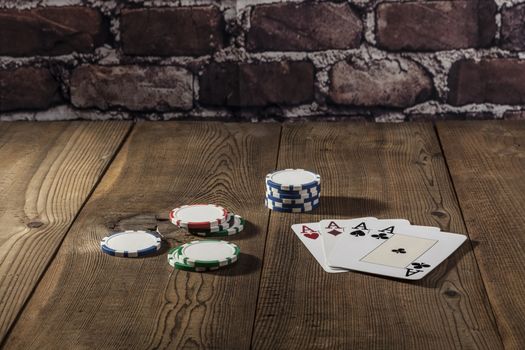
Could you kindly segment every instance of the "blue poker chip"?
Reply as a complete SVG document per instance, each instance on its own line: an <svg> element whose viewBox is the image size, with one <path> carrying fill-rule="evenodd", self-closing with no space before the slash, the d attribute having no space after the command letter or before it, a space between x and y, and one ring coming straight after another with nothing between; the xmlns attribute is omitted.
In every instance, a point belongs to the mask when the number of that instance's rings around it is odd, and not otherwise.
<svg viewBox="0 0 525 350"><path fill-rule="evenodd" d="M269 205L273 207L277 207L285 209L300 208L308 208L316 206L319 204L319 198L316 198L314 201L305 203L293 204L288 204L280 202L273 201L268 198L265 201L265 202L267 206Z"/></svg>
<svg viewBox="0 0 525 350"><path fill-rule="evenodd" d="M287 208L277 207L270 204L269 204L267 200L265 200L265 206L270 209L274 211L280 212L297 213L308 212L312 211L318 207L319 207L319 204L311 206L298 208Z"/></svg>
<svg viewBox="0 0 525 350"><path fill-rule="evenodd" d="M266 196L267 199L272 202L277 202L289 205L311 203L319 199L320 195L320 194L316 195L315 197L299 198L281 198L277 197L270 193L267 193Z"/></svg>
<svg viewBox="0 0 525 350"><path fill-rule="evenodd" d="M161 239L158 233L146 231L123 231L103 238L100 243L102 251L107 254L120 257L140 257L154 253L161 248Z"/></svg>
<svg viewBox="0 0 525 350"><path fill-rule="evenodd" d="M271 196L275 198L284 199L306 199L318 197L320 196L320 192L311 193L303 194L297 194L279 193L271 191L266 191L266 196Z"/></svg>
<svg viewBox="0 0 525 350"><path fill-rule="evenodd" d="M303 169L286 169L273 172L266 175L266 186L283 191L298 191L305 190L319 186L321 182L320 175Z"/></svg>
<svg viewBox="0 0 525 350"><path fill-rule="evenodd" d="M282 190L274 188L275 187L266 186L266 191L269 192L288 195L300 195L315 194L320 192L321 191L321 187L320 185L308 189L302 190Z"/></svg>

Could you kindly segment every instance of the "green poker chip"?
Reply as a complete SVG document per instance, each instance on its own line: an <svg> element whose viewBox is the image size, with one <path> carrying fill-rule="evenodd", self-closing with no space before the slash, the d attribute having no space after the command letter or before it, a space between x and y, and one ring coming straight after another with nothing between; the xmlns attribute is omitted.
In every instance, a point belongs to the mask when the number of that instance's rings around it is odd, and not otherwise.
<svg viewBox="0 0 525 350"><path fill-rule="evenodd" d="M195 241L181 245L173 253L180 263L193 267L200 267L209 268L226 266L236 262L240 253L240 248L235 244L230 242L214 240L205 240L203 241Z"/></svg>
<svg viewBox="0 0 525 350"><path fill-rule="evenodd" d="M168 251L168 263L173 267L177 269L186 271L195 272L202 272L213 271L219 269L219 267L198 267L192 266L185 264L179 260L177 253L176 255L177 248L173 248Z"/></svg>

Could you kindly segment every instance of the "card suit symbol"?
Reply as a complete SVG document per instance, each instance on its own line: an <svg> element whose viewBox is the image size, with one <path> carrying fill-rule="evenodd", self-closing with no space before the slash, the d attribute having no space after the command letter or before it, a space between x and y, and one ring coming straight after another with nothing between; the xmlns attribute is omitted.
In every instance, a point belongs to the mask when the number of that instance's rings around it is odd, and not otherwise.
<svg viewBox="0 0 525 350"><path fill-rule="evenodd" d="M425 263L421 263L415 262L416 263L412 263L412 264L415 269L419 269L426 268L430 267L431 265Z"/></svg>
<svg viewBox="0 0 525 350"><path fill-rule="evenodd" d="M305 238L306 237L314 240L318 238L319 236L319 234L315 232L307 234L304 234Z"/></svg>
<svg viewBox="0 0 525 350"><path fill-rule="evenodd" d="M377 239L389 239L388 235L385 233L381 233L377 234L374 234L371 236Z"/></svg>
<svg viewBox="0 0 525 350"><path fill-rule="evenodd" d="M403 248L397 248L399 249L394 249L391 251L397 254L405 254L406 252L407 251Z"/></svg>
<svg viewBox="0 0 525 350"><path fill-rule="evenodd" d="M334 230L328 231L328 233L334 236L336 236L342 233L343 232L335 229Z"/></svg>
<svg viewBox="0 0 525 350"><path fill-rule="evenodd" d="M354 231L350 233L353 236L357 237L361 236L365 236L365 232L364 232L361 230L356 230L358 231Z"/></svg>

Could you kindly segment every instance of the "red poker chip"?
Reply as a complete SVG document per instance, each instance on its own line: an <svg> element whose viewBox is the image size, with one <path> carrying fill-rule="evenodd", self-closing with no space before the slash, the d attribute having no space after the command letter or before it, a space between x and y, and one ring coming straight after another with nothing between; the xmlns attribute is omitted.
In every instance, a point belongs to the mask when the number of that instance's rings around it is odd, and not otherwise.
<svg viewBox="0 0 525 350"><path fill-rule="evenodd" d="M172 223L181 228L194 229L208 229L211 227L223 224L227 222L229 217L229 213L224 207L212 204L198 204L194 205L186 205L173 209L170 213L170 219Z"/></svg>

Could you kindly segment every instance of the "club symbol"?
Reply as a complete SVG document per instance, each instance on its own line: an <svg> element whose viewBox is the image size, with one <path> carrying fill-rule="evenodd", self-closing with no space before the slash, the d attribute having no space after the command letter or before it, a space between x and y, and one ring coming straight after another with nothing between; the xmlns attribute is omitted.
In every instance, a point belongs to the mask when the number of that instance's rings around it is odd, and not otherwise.
<svg viewBox="0 0 525 350"><path fill-rule="evenodd" d="M406 252L407 251L403 248L397 248L399 249L394 249L391 251L397 254L405 254Z"/></svg>
<svg viewBox="0 0 525 350"><path fill-rule="evenodd" d="M419 269L426 268L430 267L430 265L425 263L421 263L415 262L416 263L412 263L412 264L415 269Z"/></svg>
<svg viewBox="0 0 525 350"><path fill-rule="evenodd" d="M381 233L377 234L374 234L371 236L377 239L389 239L388 235L385 233Z"/></svg>
<svg viewBox="0 0 525 350"><path fill-rule="evenodd" d="M361 236L365 236L365 232L364 232L361 230L356 230L358 231L354 231L350 233L353 236L357 237Z"/></svg>

